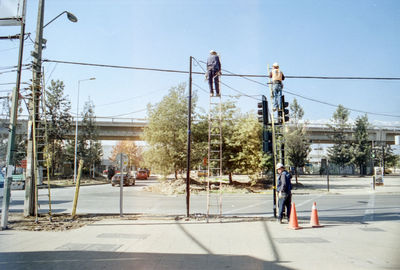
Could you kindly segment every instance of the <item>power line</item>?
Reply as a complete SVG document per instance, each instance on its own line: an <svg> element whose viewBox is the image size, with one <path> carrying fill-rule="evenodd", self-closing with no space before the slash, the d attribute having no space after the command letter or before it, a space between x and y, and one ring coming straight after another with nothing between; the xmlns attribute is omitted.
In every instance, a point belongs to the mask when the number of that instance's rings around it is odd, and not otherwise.
<svg viewBox="0 0 400 270"><path fill-rule="evenodd" d="M43 62L49 62L67 64L79 65L101 67L110 68L127 69L138 70L151 71L164 72L177 73L188 74L188 71L167 69L151 68L140 67L128 66L101 64L90 63L67 61L44 59ZM322 79L345 80L400 80L400 77L371 77L339 76L297 76L285 75L285 78L302 79ZM268 75L244 74L236 74L231 72L227 72L231 74L222 74L222 76L226 76L243 77L247 78L251 77L260 78L268 78ZM204 75L204 73L198 72L192 72L192 74L200 75ZM204 62L203 60L199 62Z"/></svg>
<svg viewBox="0 0 400 270"><path fill-rule="evenodd" d="M80 65L112 68L127 69L139 70L152 71L164 72L177 73L188 74L188 71L166 69L150 68L127 66L113 65L88 63L78 62L64 61L44 59L43 62L50 62L68 64ZM340 80L344 79L355 80L400 80L400 77L349 77L351 76L342 77L316 76L285 76L285 78L306 79L335 79ZM227 70L223 69L222 70L229 73L221 76L232 76L241 77L245 79L261 85L265 87L265 84L249 78L250 77L254 77L267 78L267 75L236 74ZM292 95L330 106L339 107L337 105L307 97L285 90L284 91ZM351 111L383 116L396 117L400 117L400 116L396 115L385 114L363 111L355 109L349 108L345 108ZM241 94L242 95L254 99L259 100L252 96L244 93L222 82L220 83L224 85L230 89ZM204 73L198 72L192 72L192 74L204 75ZM204 70L200 65L198 60L194 58L201 68ZM203 60L199 62L205 63Z"/></svg>
<svg viewBox="0 0 400 270"><path fill-rule="evenodd" d="M340 105L333 104L328 102L322 101L312 98L306 97L301 95L287 90L282 90L285 92L292 95L308 100L326 105L334 107L338 107ZM347 107L343 107L345 108L350 111L351 111L373 115L383 116L400 118L400 115L394 115L382 113L378 113L360 110Z"/></svg>
<svg viewBox="0 0 400 270"><path fill-rule="evenodd" d="M132 114L142 112L148 110L146 109L142 109L140 110L139 110L127 113L117 115L111 116L109 116L109 118L113 118L123 116Z"/></svg>

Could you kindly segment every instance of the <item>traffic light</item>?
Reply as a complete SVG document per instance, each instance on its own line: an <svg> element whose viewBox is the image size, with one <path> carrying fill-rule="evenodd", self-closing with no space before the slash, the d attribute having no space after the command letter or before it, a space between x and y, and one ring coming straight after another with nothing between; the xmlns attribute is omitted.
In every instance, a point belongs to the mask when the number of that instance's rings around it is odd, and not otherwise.
<svg viewBox="0 0 400 270"><path fill-rule="evenodd" d="M263 152L266 153L272 152L273 146L272 136L272 132L268 131L264 129L263 132Z"/></svg>
<svg viewBox="0 0 400 270"><path fill-rule="evenodd" d="M258 112L259 118L258 116L259 122L261 122L265 125L268 125L269 122L268 117L268 105L266 97L263 94L262 98L262 102L259 102L258 104L258 108L259 108Z"/></svg>
<svg viewBox="0 0 400 270"><path fill-rule="evenodd" d="M283 94L281 98L282 109L278 111L278 120L281 125L283 122L283 118L285 123L289 121L289 108L288 110L289 103L287 102L285 102L285 98Z"/></svg>

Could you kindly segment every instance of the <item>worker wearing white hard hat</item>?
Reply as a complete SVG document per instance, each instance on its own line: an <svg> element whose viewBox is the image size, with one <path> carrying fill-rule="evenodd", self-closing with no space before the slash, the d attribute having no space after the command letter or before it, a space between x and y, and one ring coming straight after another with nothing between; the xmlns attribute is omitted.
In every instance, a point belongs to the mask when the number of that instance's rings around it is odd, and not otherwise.
<svg viewBox="0 0 400 270"><path fill-rule="evenodd" d="M215 87L216 95L220 97L219 81L219 77L221 74L221 65L219 57L216 51L212 50L211 49L210 54L210 55L207 60L207 70L206 77L208 80L210 91L210 96L213 97L214 95L214 85Z"/></svg>
<svg viewBox="0 0 400 270"><path fill-rule="evenodd" d="M274 102L274 110L281 109L282 109L281 98L282 100L282 90L283 86L282 82L285 78L283 72L279 69L279 65L276 61L273 65L273 69L271 71L269 75L272 81L273 90Z"/></svg>
<svg viewBox="0 0 400 270"><path fill-rule="evenodd" d="M291 181L291 175L285 170L285 166L281 163L278 163L276 166L278 173L277 183L277 188L279 200L278 204L279 210L279 223L282 223L284 208L286 208L287 218L288 222L290 217L291 211L291 200L292 196L291 192L292 188Z"/></svg>

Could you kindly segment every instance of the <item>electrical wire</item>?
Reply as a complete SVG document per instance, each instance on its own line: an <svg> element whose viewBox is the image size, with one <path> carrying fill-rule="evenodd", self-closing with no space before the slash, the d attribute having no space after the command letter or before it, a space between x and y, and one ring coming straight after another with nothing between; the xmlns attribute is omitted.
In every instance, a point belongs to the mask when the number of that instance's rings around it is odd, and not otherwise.
<svg viewBox="0 0 400 270"><path fill-rule="evenodd" d="M104 106L113 105L126 102L129 101L139 98L140 98L152 95L153 94L164 90L156 90L151 92L150 92L146 95L137 96L129 98L126 98L123 100L107 103L98 105L96 105L96 107L100 107Z"/></svg>
<svg viewBox="0 0 400 270"><path fill-rule="evenodd" d="M117 115L111 116L109 116L109 118L113 118L123 116L132 114L142 112L147 110L147 108L145 109L143 109L127 113Z"/></svg>
<svg viewBox="0 0 400 270"><path fill-rule="evenodd" d="M104 64L87 63L81 62L66 61L45 59L44 58L43 62L52 62L57 63L79 65L90 66L111 68L126 69L140 70L151 71L166 72L188 74L190 71L176 70L168 69L150 68L129 66L125 66ZM285 75L285 78L302 79L322 79L345 80L400 80L400 77L370 77L348 76L297 76ZM231 72L227 72L231 74L222 74L222 76L231 76L244 77L248 78L250 77L265 78L269 77L266 75L244 74L236 74ZM204 73L198 72L192 72L192 74L200 75L204 75ZM204 61L199 61L204 63ZM221 69L225 71L227 70Z"/></svg>
<svg viewBox="0 0 400 270"><path fill-rule="evenodd" d="M166 72L188 74L188 71L165 69L151 68L124 66L115 65L99 64L88 63L67 61L54 60L44 59L43 62L50 62L68 64L102 67L125 69L142 70L151 71ZM357 77L345 76L341 77L337 76L329 77L331 76L291 76L289 75L284 78L305 79L318 79L353 80L400 80L400 77ZM261 85L265 86L265 84L255 80L250 79L249 77L267 78L267 75L236 74L225 69L221 69L225 72L227 72L230 74L224 74L221 76L234 76L241 77L245 79ZM311 98L305 97L301 95L285 90L283 90L287 93L312 101L331 106L337 107L339 106L326 102ZM365 113L369 114L385 116L394 117L400 117L396 115L385 114L363 111L355 109L349 108L345 108L352 111ZM244 93L230 86L225 83L220 82L228 88L234 91L239 93L243 96L250 97L248 98L257 99L252 96ZM198 72L191 72L194 74L204 75L204 73ZM198 63L200 67L204 70L199 63L198 59L192 58ZM203 60L199 62L205 63Z"/></svg>

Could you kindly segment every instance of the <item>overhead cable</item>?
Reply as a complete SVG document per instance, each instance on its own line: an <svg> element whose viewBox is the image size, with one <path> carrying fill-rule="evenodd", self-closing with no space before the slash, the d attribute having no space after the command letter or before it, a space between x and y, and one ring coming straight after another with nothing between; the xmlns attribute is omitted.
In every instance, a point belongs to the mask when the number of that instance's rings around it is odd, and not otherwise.
<svg viewBox="0 0 400 270"><path fill-rule="evenodd" d="M79 65L101 67L110 68L127 69L162 72L178 73L187 74L189 73L189 71L179 70L166 69L152 68L141 67L127 66L118 65L100 64L79 62L67 61L56 60L44 59L43 62L49 62L67 64ZM285 75L285 78L302 79L323 79L346 80L400 80L400 77L371 77L339 76L297 76ZM268 78L268 75L244 74L238 74L232 73L230 74L222 74L222 76L247 77L247 78L251 77L260 78ZM192 72L192 74L203 75L205 73L200 72Z"/></svg>

